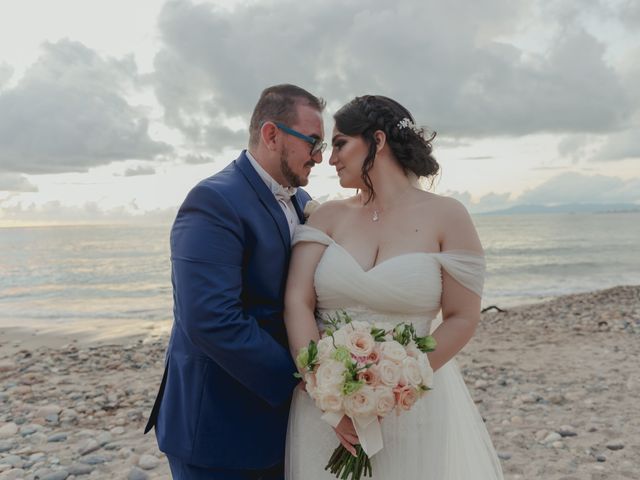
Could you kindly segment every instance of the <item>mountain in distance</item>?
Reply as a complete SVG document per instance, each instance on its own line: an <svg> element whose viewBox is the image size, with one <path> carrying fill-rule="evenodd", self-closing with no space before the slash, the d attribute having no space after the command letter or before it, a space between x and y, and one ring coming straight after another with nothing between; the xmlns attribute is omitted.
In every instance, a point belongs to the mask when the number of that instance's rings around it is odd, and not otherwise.
<svg viewBox="0 0 640 480"><path fill-rule="evenodd" d="M509 208L479 213L476 215L501 215L524 214L541 214L564 213L619 213L640 212L640 205L627 203L604 204L571 203L573 204L564 204L549 206L544 205L528 204L517 205Z"/></svg>

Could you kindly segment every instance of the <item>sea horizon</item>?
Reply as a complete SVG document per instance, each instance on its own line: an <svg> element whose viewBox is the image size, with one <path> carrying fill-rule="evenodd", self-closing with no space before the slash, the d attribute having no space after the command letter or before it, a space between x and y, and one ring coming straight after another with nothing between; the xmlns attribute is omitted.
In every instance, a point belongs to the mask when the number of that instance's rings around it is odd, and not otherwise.
<svg viewBox="0 0 640 480"><path fill-rule="evenodd" d="M172 320L172 290L170 278L169 242L170 224L134 224L113 223L13 226L3 228L0 234L0 326L51 325L101 321L110 322L155 322ZM533 214L496 216L472 215L486 252L488 268L482 307L493 305L504 308L541 302L561 295L594 291L622 285L640 285L640 212L624 213Z"/></svg>

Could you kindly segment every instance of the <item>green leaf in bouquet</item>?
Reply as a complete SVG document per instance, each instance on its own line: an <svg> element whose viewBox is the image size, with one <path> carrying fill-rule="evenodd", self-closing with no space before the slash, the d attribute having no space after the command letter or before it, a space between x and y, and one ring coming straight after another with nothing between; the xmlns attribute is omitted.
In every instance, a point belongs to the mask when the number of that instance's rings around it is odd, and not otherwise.
<svg viewBox="0 0 640 480"><path fill-rule="evenodd" d="M392 333L393 339L402 345L406 347L415 335L415 331L413 325L409 324L401 323L394 328Z"/></svg>
<svg viewBox="0 0 640 480"><path fill-rule="evenodd" d="M302 347L299 351L297 356L296 359L296 363L298 367L302 370L306 369L309 363L309 351L308 347Z"/></svg>
<svg viewBox="0 0 640 480"><path fill-rule="evenodd" d="M430 335L422 337L416 337L414 340L416 344L418 349L424 353L430 352L436 350L437 343L434 337Z"/></svg>
<svg viewBox="0 0 640 480"><path fill-rule="evenodd" d="M348 367L351 362L351 355L349 351L346 347L342 346L338 346L331 356L334 360L345 363L346 366Z"/></svg>
<svg viewBox="0 0 640 480"><path fill-rule="evenodd" d="M342 391L343 395L348 396L356 392L364 385L364 381L347 381L343 384Z"/></svg>
<svg viewBox="0 0 640 480"><path fill-rule="evenodd" d="M386 332L384 329L373 327L370 332L372 336L376 342L382 342L385 340Z"/></svg>

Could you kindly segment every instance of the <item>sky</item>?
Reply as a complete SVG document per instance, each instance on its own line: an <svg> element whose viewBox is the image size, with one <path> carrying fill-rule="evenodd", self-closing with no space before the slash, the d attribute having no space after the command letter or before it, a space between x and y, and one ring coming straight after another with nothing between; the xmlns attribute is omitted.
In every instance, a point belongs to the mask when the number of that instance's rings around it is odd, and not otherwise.
<svg viewBox="0 0 640 480"><path fill-rule="evenodd" d="M525 203L640 203L640 31L640 2L633 0L408 0L394 3L380 0L328 0L174 1L0 0L0 226L39 224L139 221L168 222L193 184L225 167L246 146L248 117L263 87L278 83L295 83L328 100L324 129L332 131L332 113L356 95L383 94L402 102L413 114L418 124L438 132L433 149L442 171L431 186L434 192L459 198L474 213ZM327 151L324 162L314 169L307 191L320 199L353 194L340 188Z"/></svg>

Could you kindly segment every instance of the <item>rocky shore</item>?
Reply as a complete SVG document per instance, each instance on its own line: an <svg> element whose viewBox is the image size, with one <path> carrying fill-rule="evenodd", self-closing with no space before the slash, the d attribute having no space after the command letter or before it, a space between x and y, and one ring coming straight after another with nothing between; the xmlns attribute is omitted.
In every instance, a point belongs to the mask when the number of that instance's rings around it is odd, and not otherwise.
<svg viewBox="0 0 640 480"><path fill-rule="evenodd" d="M640 478L640 287L621 287L597 292L566 296L541 304L485 313L475 337L457 358L471 392L485 420L501 458L506 479L590 480ZM26 335L10 328L0 329L0 479L39 479L56 480L92 478L141 480L170 478L168 467L152 435L141 435L161 377L167 339L166 330L121 338L117 342L91 341L68 334L63 338Z"/></svg>

